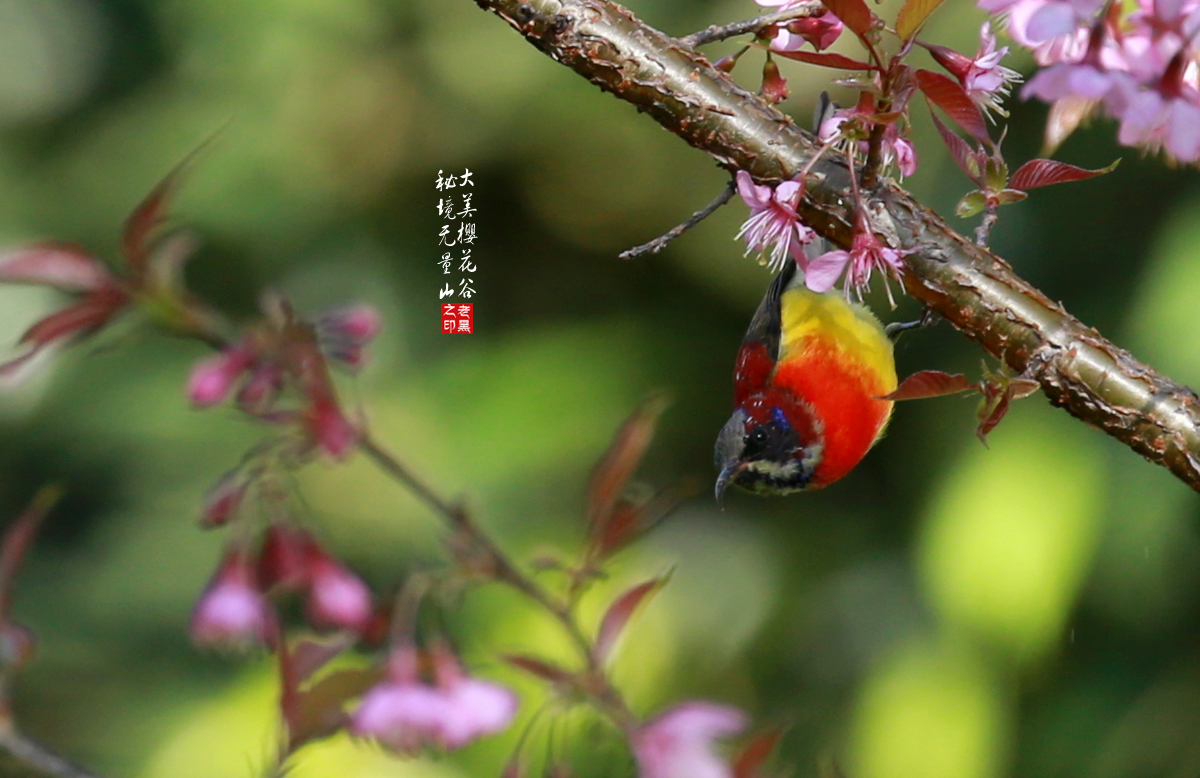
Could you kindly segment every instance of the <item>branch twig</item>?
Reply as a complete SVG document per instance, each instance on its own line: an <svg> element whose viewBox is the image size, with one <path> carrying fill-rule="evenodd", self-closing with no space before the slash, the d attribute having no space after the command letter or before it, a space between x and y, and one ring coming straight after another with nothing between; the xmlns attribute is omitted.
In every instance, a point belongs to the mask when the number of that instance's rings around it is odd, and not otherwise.
<svg viewBox="0 0 1200 778"><path fill-rule="evenodd" d="M40 743L18 732L8 723L0 727L0 751L5 752L14 759L39 774L52 778L99 778L101 777L75 765ZM7 775L12 773L2 769L4 762L0 762L0 773Z"/></svg>
<svg viewBox="0 0 1200 778"><path fill-rule="evenodd" d="M749 33L756 33L768 26L793 19L814 16L824 11L824 5L817 0L811 0L806 3L782 10L778 10L750 19L723 25L712 25L700 31L681 38L680 42L692 48Z"/></svg>
<svg viewBox="0 0 1200 778"><path fill-rule="evenodd" d="M586 680L589 692L604 713L627 735L638 726L638 719L631 711L617 688L612 684L596 656L592 643L584 633L569 604L548 592L519 570L486 533L474 523L467 512L437 495L394 456L381 447L369 435L363 434L358 447L396 480L416 494L455 531L463 534L476 548L487 556L492 577L520 592L546 610L559 622L579 651L586 665Z"/></svg>
<svg viewBox="0 0 1200 778"><path fill-rule="evenodd" d="M698 224L722 206L729 202L736 190L736 185L732 180L722 192L707 205L693 214L685 221L653 240L622 252L617 256L621 259L631 259L649 253L656 253L660 251L675 239Z"/></svg>
<svg viewBox="0 0 1200 778"><path fill-rule="evenodd" d="M1052 403L1111 435L1147 459L1165 467L1194 489L1200 490L1200 398L1193 390L1165 377L1105 339L1016 275L1005 261L956 232L894 182L883 181L864 193L874 230L900 248L911 250L904 279L908 293L941 315L1017 373L1036 380ZM692 145L708 153L729 170L744 169L761 182L791 179L817 151L816 142L787 116L739 86L684 43L644 24L626 9L606 0L475 0L501 17L536 47L600 87L629 102ZM806 224L838 246L849 247L853 230L849 179L844 164L824 159L814 166L797 212Z"/></svg>

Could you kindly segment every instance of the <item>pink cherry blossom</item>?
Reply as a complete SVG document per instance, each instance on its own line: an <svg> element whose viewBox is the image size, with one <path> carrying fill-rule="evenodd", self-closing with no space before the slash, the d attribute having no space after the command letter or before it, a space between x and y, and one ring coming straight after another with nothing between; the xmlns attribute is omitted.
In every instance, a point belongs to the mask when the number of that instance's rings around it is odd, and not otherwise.
<svg viewBox="0 0 1200 778"><path fill-rule="evenodd" d="M203 360L194 367L189 377L187 390L189 398L193 405L200 408L211 407L224 401L230 394L234 386L246 371L254 364L258 354L247 344L236 344L227 348L217 355Z"/></svg>
<svg viewBox="0 0 1200 778"><path fill-rule="evenodd" d="M316 317L314 322L320 347L330 359L340 362L355 370L361 369L365 364L365 346L377 336L382 326L382 317L373 306L358 304L330 310Z"/></svg>
<svg viewBox="0 0 1200 778"><path fill-rule="evenodd" d="M369 690L351 717L349 730L360 736L373 738L382 745L402 755L416 755L425 745L433 743L445 707L443 699L436 689L423 683L384 681Z"/></svg>
<svg viewBox="0 0 1200 778"><path fill-rule="evenodd" d="M907 138L897 138L894 142L894 151L897 166L903 176L911 176L916 172L917 166L917 159L915 147Z"/></svg>
<svg viewBox="0 0 1200 778"><path fill-rule="evenodd" d="M849 130L852 135L858 135L865 128L869 128L873 123L869 116L874 107L857 106L849 109L838 109L824 119L818 129L818 139L825 143L833 143L840 148L856 150L859 155L865 156L869 150L869 143L864 140L850 140L837 142L838 137ZM887 124L881 140L880 151L880 161L883 168L895 167L902 177L913 175L917 171L918 161L915 148L911 141L901 135L899 125L894 122Z"/></svg>
<svg viewBox="0 0 1200 778"><path fill-rule="evenodd" d="M326 626L361 632L370 620L373 612L373 605L370 591L362 579L315 546L310 564L308 612L311 621L318 626Z"/></svg>
<svg viewBox="0 0 1200 778"><path fill-rule="evenodd" d="M1003 99L1009 95L1012 84L1022 81L1020 73L999 64L1009 51L1008 47L996 49L996 38L989 22L985 22L980 29L980 47L974 58L968 59L958 54L958 60L952 64L938 57L938 52L931 50L937 60L957 78L973 101L990 117L993 112L1002 116L1009 115L1002 107Z"/></svg>
<svg viewBox="0 0 1200 778"><path fill-rule="evenodd" d="M241 650L266 645L270 642L274 628L274 614L256 584L254 570L245 549L235 548L229 551L198 602L192 615L190 630L193 639L198 645L235 650Z"/></svg>
<svg viewBox="0 0 1200 778"><path fill-rule="evenodd" d="M1053 30L1055 19L1078 16L1068 3L1057 0L980 0L979 7L992 13L1000 14L1006 23L1006 30L1015 43L1032 51L1038 64L1045 65L1078 59L1086 49L1088 36L1088 22L1066 26L1067 31L1059 35L1047 36L1047 32ZM1047 6L1055 6L1047 12Z"/></svg>
<svg viewBox="0 0 1200 778"><path fill-rule="evenodd" d="M1082 98L1090 100L1100 100L1106 98L1116 85L1117 81L1113 73L1104 70L1091 63L1059 63L1043 69L1033 76L1022 90L1022 97L1036 96L1048 103L1069 98Z"/></svg>
<svg viewBox="0 0 1200 778"><path fill-rule="evenodd" d="M634 732L632 743L639 770L639 778L733 778L733 772L728 763L714 752L714 740L740 733L748 724L746 716L736 708L698 701L678 704Z"/></svg>
<svg viewBox="0 0 1200 778"><path fill-rule="evenodd" d="M738 171L736 177L738 192L752 212L734 238L745 238L748 253L756 251L769 256L769 263L773 270L781 269L790 257L802 265L807 261L802 246L815 239L815 232L800 221L796 208L803 191L803 183L796 181L786 181L776 186L756 185L745 171Z"/></svg>
<svg viewBox="0 0 1200 778"><path fill-rule="evenodd" d="M845 270L846 276L844 287L847 295L853 290L860 300L865 289L869 285L872 273L876 270L899 280L904 265L903 257L912 252L893 249L882 244L860 217L857 224L850 251L832 250L813 259L809 264L805 274L805 284L811 291L826 292L834 286ZM891 289L887 287L889 297L891 301Z"/></svg>
<svg viewBox="0 0 1200 778"><path fill-rule="evenodd" d="M1118 138L1123 145L1142 147L1152 152L1164 149L1177 160L1188 163L1200 160L1200 94L1189 88L1174 96L1168 96L1156 90L1135 90L1125 85L1131 93L1122 98L1123 109L1120 113L1122 117Z"/></svg>
<svg viewBox="0 0 1200 778"><path fill-rule="evenodd" d="M1195 45L1200 29L1200 3L1195 0L1144 0L1106 5L1100 0L979 0L980 8L1007 14L1008 30L1016 43L1032 48L1039 63L1046 66L1031 79L1021 93L1053 103L1061 101L1084 102L1120 121L1119 142L1155 152L1161 150L1174 159L1186 163L1200 161L1200 54Z"/></svg>
<svg viewBox="0 0 1200 778"><path fill-rule="evenodd" d="M427 747L458 749L481 737L497 733L507 728L515 717L518 705L515 695L505 687L466 675L455 657L445 649L436 649L434 655L434 684L424 682L419 675L419 658L414 647L407 646L394 649L389 661L387 678L367 692L351 717L350 731L361 736L373 737L386 747L403 754L414 754Z"/></svg>
<svg viewBox="0 0 1200 778"><path fill-rule="evenodd" d="M443 698L445 707L435 735L442 746L451 749L459 748L478 738L501 732L510 725L517 711L518 703L516 696L507 687L467 675L455 656L448 649L440 648L434 652L436 684Z"/></svg>
<svg viewBox="0 0 1200 778"><path fill-rule="evenodd" d="M799 50L805 43L810 43L818 52L827 49L839 38L844 29L844 23L831 12L826 10L821 15L796 19L775 26L769 47L774 50L786 52Z"/></svg>

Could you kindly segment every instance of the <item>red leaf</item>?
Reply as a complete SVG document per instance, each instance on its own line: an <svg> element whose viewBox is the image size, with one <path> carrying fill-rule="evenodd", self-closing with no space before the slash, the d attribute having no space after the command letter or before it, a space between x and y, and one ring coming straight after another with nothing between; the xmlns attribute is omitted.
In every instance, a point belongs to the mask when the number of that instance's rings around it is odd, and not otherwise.
<svg viewBox="0 0 1200 778"><path fill-rule="evenodd" d="M987 441L987 435L997 426L1007 413L1013 396L1006 390L994 404L985 404L983 411L980 416L979 424L976 429L976 435L986 447Z"/></svg>
<svg viewBox="0 0 1200 778"><path fill-rule="evenodd" d="M589 528L589 542L594 546L602 545L609 524L627 483L639 465L653 437L658 419L667 406L667 401L664 395L656 395L647 399L625 422L617 433L609 449L594 470L589 483L587 501Z"/></svg>
<svg viewBox="0 0 1200 778"><path fill-rule="evenodd" d="M978 152L971 149L967 142L944 125L931 108L931 117L939 134L949 150L954 160L961 170L977 185L982 186L982 172L979 168L978 157Z"/></svg>
<svg viewBox="0 0 1200 778"><path fill-rule="evenodd" d="M872 28L874 21L874 16L863 0L825 0L824 4L826 8L841 20L845 26L861 38Z"/></svg>
<svg viewBox="0 0 1200 778"><path fill-rule="evenodd" d="M819 52L797 51L786 52L778 51L772 51L773 55L807 63L832 68L850 70L877 70L877 67L868 63L852 59L843 55L831 52Z"/></svg>
<svg viewBox="0 0 1200 778"><path fill-rule="evenodd" d="M759 769L776 748L784 733L783 728L775 727L755 735L736 757L732 766L734 778L756 778Z"/></svg>
<svg viewBox="0 0 1200 778"><path fill-rule="evenodd" d="M599 627L594 650L597 661L603 663L607 658L624 628L641 603L649 596L655 593L666 584L668 577L664 576L643 583L627 591L612 603L605 614Z"/></svg>
<svg viewBox="0 0 1200 778"><path fill-rule="evenodd" d="M574 675L569 671L547 661L526 655L510 654L501 658L518 668L546 681L556 684L570 683L574 681Z"/></svg>
<svg viewBox="0 0 1200 778"><path fill-rule="evenodd" d="M52 342L72 336L88 334L101 326L122 306L129 300L125 293L115 289L105 289L88 295L69 306L53 313L34 323L20 338L19 343L33 343L36 350Z"/></svg>
<svg viewBox="0 0 1200 778"><path fill-rule="evenodd" d="M177 164L136 207L125 223L122 246L127 262L135 277L140 277L145 271L155 231L166 219L171 201L183 176L195 160L218 136L215 132Z"/></svg>
<svg viewBox="0 0 1200 778"><path fill-rule="evenodd" d="M917 70L914 75L916 83L925 95L972 136L981 141L990 141L986 123L978 107L958 82L944 75L926 70Z"/></svg>
<svg viewBox="0 0 1200 778"><path fill-rule="evenodd" d="M964 374L949 374L944 372L931 370L917 372L902 381L896 390L879 399L894 400L904 400L928 398L958 393L973 388Z"/></svg>
<svg viewBox="0 0 1200 778"><path fill-rule="evenodd" d="M42 284L70 292L82 292L95 291L111 284L112 278L108 270L103 264L80 247L68 244L40 244L21 249L0 258L0 282Z"/></svg>
<svg viewBox="0 0 1200 778"><path fill-rule="evenodd" d="M1015 399L1022 399L1032 395L1041 388L1039 382L1028 379L1015 378L1010 381L1008 389L1008 393Z"/></svg>
<svg viewBox="0 0 1200 778"><path fill-rule="evenodd" d="M41 521L61 498L62 490L55 486L47 486L39 490L23 513L10 523L5 532L0 548L0 623L7 622L13 587L18 570L32 544Z"/></svg>
<svg viewBox="0 0 1200 778"><path fill-rule="evenodd" d="M898 13L896 21L896 31L901 39L907 40L916 34L929 16L942 4L943 0L907 0Z"/></svg>
<svg viewBox="0 0 1200 778"><path fill-rule="evenodd" d="M1087 179L1108 173L1118 166L1120 159L1101 169L1089 170L1058 161L1047 159L1033 159L1022 165L1014 174L1009 183L1010 188L1024 191L1049 185Z"/></svg>
<svg viewBox="0 0 1200 778"><path fill-rule="evenodd" d="M191 157L186 160L171 171L138 205L126 221L123 236L123 250L130 269L139 277L144 271L147 264L151 237L156 228L164 222L169 205L184 167Z"/></svg>
<svg viewBox="0 0 1200 778"><path fill-rule="evenodd" d="M379 669L350 668L329 673L299 695L287 715L289 750L294 750L301 745L312 740L333 734L345 724L346 716L344 709L347 702L362 695L380 679Z"/></svg>

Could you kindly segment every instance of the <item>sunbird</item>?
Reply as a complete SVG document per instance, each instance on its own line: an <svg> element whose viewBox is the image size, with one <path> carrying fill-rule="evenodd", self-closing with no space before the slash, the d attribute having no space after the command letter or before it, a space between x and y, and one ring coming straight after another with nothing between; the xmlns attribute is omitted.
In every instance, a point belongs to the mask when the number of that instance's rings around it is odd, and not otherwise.
<svg viewBox="0 0 1200 778"><path fill-rule="evenodd" d="M770 284L742 342L735 365L734 413L721 430L715 448L716 465L720 470L715 489L718 502L730 483L762 495L780 495L823 488L848 474L882 436L891 415L893 402L882 398L898 386L892 342L880 321L866 306L851 302L838 289L820 294L807 289L794 261L789 261Z"/></svg>

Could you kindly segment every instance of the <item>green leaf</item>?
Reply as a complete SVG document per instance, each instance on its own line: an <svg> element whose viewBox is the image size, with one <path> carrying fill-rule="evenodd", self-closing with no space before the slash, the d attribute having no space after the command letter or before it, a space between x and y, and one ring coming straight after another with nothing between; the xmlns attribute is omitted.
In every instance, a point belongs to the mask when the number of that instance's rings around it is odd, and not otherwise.
<svg viewBox="0 0 1200 778"><path fill-rule="evenodd" d="M967 218L975 215L981 212L986 206L986 199L984 195L981 191L974 191L963 197L957 205L955 209L955 214L961 218Z"/></svg>

